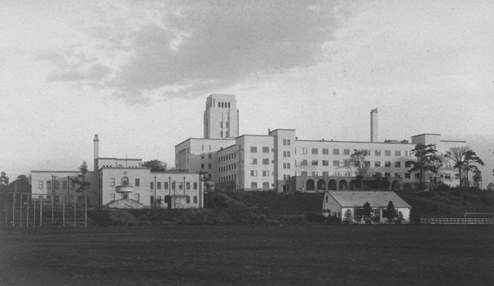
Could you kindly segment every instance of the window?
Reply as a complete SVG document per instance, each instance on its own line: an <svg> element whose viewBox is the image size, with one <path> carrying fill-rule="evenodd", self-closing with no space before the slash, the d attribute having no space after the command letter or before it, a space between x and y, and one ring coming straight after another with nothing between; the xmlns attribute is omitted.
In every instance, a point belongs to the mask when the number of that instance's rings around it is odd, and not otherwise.
<svg viewBox="0 0 494 286"><path fill-rule="evenodd" d="M164 182L164 188L166 191L169 187L169 186L168 182Z"/></svg>
<svg viewBox="0 0 494 286"><path fill-rule="evenodd" d="M40 181L39 184L39 189L43 189L43 181Z"/></svg>
<svg viewBox="0 0 494 286"><path fill-rule="evenodd" d="M290 151L283 151L283 157L290 157Z"/></svg>
<svg viewBox="0 0 494 286"><path fill-rule="evenodd" d="M451 174L447 173L446 175L445 173L445 179L450 180L451 180Z"/></svg>
<svg viewBox="0 0 494 286"><path fill-rule="evenodd" d="M140 180L141 179L137 178L135 180L135 186L140 186Z"/></svg>
<svg viewBox="0 0 494 286"><path fill-rule="evenodd" d="M267 170L263 171L263 175L264 177L268 177L269 175L269 171L265 171Z"/></svg>
<svg viewBox="0 0 494 286"><path fill-rule="evenodd" d="M257 165L257 158L252 158L251 161L252 166L253 165Z"/></svg>
<svg viewBox="0 0 494 286"><path fill-rule="evenodd" d="M184 186L183 183L184 182L179 182L179 187L178 185L180 191L181 190L182 190Z"/></svg>
<svg viewBox="0 0 494 286"><path fill-rule="evenodd" d="M307 154L307 148L302 148L302 154Z"/></svg>
<svg viewBox="0 0 494 286"><path fill-rule="evenodd" d="M290 169L290 163L283 163L283 169Z"/></svg>
<svg viewBox="0 0 494 286"><path fill-rule="evenodd" d="M115 186L115 178L111 178L110 181L110 186Z"/></svg>
<svg viewBox="0 0 494 286"><path fill-rule="evenodd" d="M379 161L375 161L375 167L381 167L381 162Z"/></svg>
<svg viewBox="0 0 494 286"><path fill-rule="evenodd" d="M161 204L161 196L157 196L157 204Z"/></svg>
<svg viewBox="0 0 494 286"><path fill-rule="evenodd" d="M161 182L157 182L157 189L161 189Z"/></svg>
<svg viewBox="0 0 494 286"><path fill-rule="evenodd" d="M172 184L172 189L174 189L175 191L176 187L176 182L172 182L171 186Z"/></svg>
<svg viewBox="0 0 494 286"><path fill-rule="evenodd" d="M307 176L307 174L308 176L307 171L301 171L301 176Z"/></svg>
<svg viewBox="0 0 494 286"><path fill-rule="evenodd" d="M391 156L391 150L385 150L385 156Z"/></svg>
<svg viewBox="0 0 494 286"><path fill-rule="evenodd" d="M350 155L350 149L344 149L344 155Z"/></svg>
<svg viewBox="0 0 494 286"><path fill-rule="evenodd" d="M251 153L257 153L257 147L253 146L251 146Z"/></svg>
<svg viewBox="0 0 494 286"><path fill-rule="evenodd" d="M322 166L329 166L329 160L322 160Z"/></svg>
<svg viewBox="0 0 494 286"><path fill-rule="evenodd" d="M329 172L323 172L322 175L326 177L329 176Z"/></svg>
<svg viewBox="0 0 494 286"><path fill-rule="evenodd" d="M318 176L318 171L313 171L312 174L312 176Z"/></svg>
<svg viewBox="0 0 494 286"><path fill-rule="evenodd" d="M212 154L208 154L208 158L211 159L212 158ZM210 145L210 147L211 147L211 146Z"/></svg>
<svg viewBox="0 0 494 286"><path fill-rule="evenodd" d="M409 151L405 151L405 157L409 157L411 155Z"/></svg>
<svg viewBox="0 0 494 286"><path fill-rule="evenodd" d="M115 193L111 193L110 196L110 198L113 202L115 199Z"/></svg>
<svg viewBox="0 0 494 286"><path fill-rule="evenodd" d="M391 162L389 161L385 161L385 167L391 167Z"/></svg>
<svg viewBox="0 0 494 286"><path fill-rule="evenodd" d="M128 177L123 177L121 180L121 185L123 186L127 186L129 185L129 181Z"/></svg>
<svg viewBox="0 0 494 286"><path fill-rule="evenodd" d="M339 155L339 149L333 149L333 155Z"/></svg>
<svg viewBox="0 0 494 286"><path fill-rule="evenodd" d="M365 166L370 166L370 161L364 161Z"/></svg>
<svg viewBox="0 0 494 286"><path fill-rule="evenodd" d="M197 196L193 196L193 203L196 204L197 204L198 200L197 202Z"/></svg>
<svg viewBox="0 0 494 286"><path fill-rule="evenodd" d="M263 147L263 153L269 153L269 147Z"/></svg>
<svg viewBox="0 0 494 286"><path fill-rule="evenodd" d="M251 182L251 188L253 189L257 189L257 182Z"/></svg>
<svg viewBox="0 0 494 286"><path fill-rule="evenodd" d="M412 163L408 161L405 162L405 167L411 167Z"/></svg>
<svg viewBox="0 0 494 286"><path fill-rule="evenodd" d="M201 155L201 159L204 159L205 158L205 154L203 152Z"/></svg>
<svg viewBox="0 0 494 286"><path fill-rule="evenodd" d="M263 185L263 189L269 189L269 182L264 182Z"/></svg>
<svg viewBox="0 0 494 286"><path fill-rule="evenodd" d="M397 168L401 167L401 162L395 162L394 166L395 164L395 167L399 167Z"/></svg>
<svg viewBox="0 0 494 286"><path fill-rule="evenodd" d="M342 161L344 162L344 167L349 167L350 165L350 160L346 160Z"/></svg>
<svg viewBox="0 0 494 286"><path fill-rule="evenodd" d="M318 160L312 160L312 166L318 166Z"/></svg>
<svg viewBox="0 0 494 286"><path fill-rule="evenodd" d="M318 154L318 149L316 148L312 148L311 153L314 155Z"/></svg>
<svg viewBox="0 0 494 286"><path fill-rule="evenodd" d="M324 155L328 155L329 153L329 149L325 148L323 149L322 150L322 154Z"/></svg>
<svg viewBox="0 0 494 286"><path fill-rule="evenodd" d="M193 184L193 188L195 191L198 187L198 184L199 183L195 182Z"/></svg>
<svg viewBox="0 0 494 286"><path fill-rule="evenodd" d="M54 181L55 189L59 189L59 181Z"/></svg>
<svg viewBox="0 0 494 286"><path fill-rule="evenodd" d="M251 176L257 176L257 170L251 170Z"/></svg>
<svg viewBox="0 0 494 286"><path fill-rule="evenodd" d="M136 193L135 196L135 200L138 202L140 202L140 194Z"/></svg>
<svg viewBox="0 0 494 286"><path fill-rule="evenodd" d="M395 156L401 156L401 151L399 150L395 150Z"/></svg>
<svg viewBox="0 0 494 286"><path fill-rule="evenodd" d="M375 153L374 155L377 156L381 156L381 150L375 150L374 154Z"/></svg>
<svg viewBox="0 0 494 286"><path fill-rule="evenodd" d="M150 189L154 189L154 183L152 182L150 182Z"/></svg>
<svg viewBox="0 0 494 286"><path fill-rule="evenodd" d="M186 199L186 203L188 203L189 205L190 201L190 196L187 196Z"/></svg>
<svg viewBox="0 0 494 286"><path fill-rule="evenodd" d="M283 145L290 145L290 139L283 139Z"/></svg>
<svg viewBox="0 0 494 286"><path fill-rule="evenodd" d="M307 166L307 160L302 160L301 163L302 166Z"/></svg>
<svg viewBox="0 0 494 286"><path fill-rule="evenodd" d="M385 173L385 177L391 177L391 174L389 173Z"/></svg>
<svg viewBox="0 0 494 286"><path fill-rule="evenodd" d="M223 122L220 122L220 126L222 129L223 125Z"/></svg>
<svg viewBox="0 0 494 286"><path fill-rule="evenodd" d="M204 164L201 164L201 169L204 169Z"/></svg>
<svg viewBox="0 0 494 286"><path fill-rule="evenodd" d="M63 181L62 183L62 187L63 189L67 189L67 181Z"/></svg>
<svg viewBox="0 0 494 286"><path fill-rule="evenodd" d="M212 165L210 164L208 164L208 169L211 169L212 167Z"/></svg>
<svg viewBox="0 0 494 286"><path fill-rule="evenodd" d="M339 160L333 160L333 166L338 167L339 165Z"/></svg>
<svg viewBox="0 0 494 286"><path fill-rule="evenodd" d="M263 165L269 165L269 159L263 159Z"/></svg>
<svg viewBox="0 0 494 286"><path fill-rule="evenodd" d="M395 177L397 178L401 178L401 173L395 173Z"/></svg>

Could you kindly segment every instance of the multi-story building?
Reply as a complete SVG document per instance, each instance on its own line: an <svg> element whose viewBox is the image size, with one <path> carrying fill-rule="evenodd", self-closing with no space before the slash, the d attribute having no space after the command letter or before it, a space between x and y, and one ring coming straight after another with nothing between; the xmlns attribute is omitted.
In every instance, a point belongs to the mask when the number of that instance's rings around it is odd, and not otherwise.
<svg viewBox="0 0 494 286"><path fill-rule="evenodd" d="M350 190L357 189L356 170L350 163L350 158L356 151L365 150L366 163L369 167L368 178L378 174L390 181L390 190L413 189L420 181L420 174L407 172L412 167L410 162L417 159L411 151L417 144L432 145L438 150L438 154L444 153L454 146L466 146L466 141L441 140L441 134L423 134L412 136L411 142L394 140L378 141L378 110L373 108L370 115L371 126L370 141L302 140L296 137L296 129L276 129L264 135L242 135L235 138L190 138L175 146L176 168L210 174L218 189L269 190L276 190L280 192L300 191L305 192L331 190ZM440 171L440 178L445 184L458 185L458 177L449 162ZM205 122L205 134L220 134L221 123L214 126ZM211 104L211 99L218 95L208 96L206 114ZM422 178L422 182L430 182L432 174L427 174L427 178ZM228 95L231 101L232 95Z"/></svg>
<svg viewBox="0 0 494 286"><path fill-rule="evenodd" d="M151 168L143 166L142 159L117 158L99 157L99 142L98 135L95 135L94 144L94 169L85 173L85 180L90 182L90 187L83 192L88 198L89 205L96 207L136 208L202 208L204 204L203 195L203 182L199 173L189 172L182 170L174 170L159 172L151 171ZM53 196L54 200L58 201L63 195L74 195L77 187L72 184L71 180L82 173L79 171L32 171L32 193L36 194Z"/></svg>

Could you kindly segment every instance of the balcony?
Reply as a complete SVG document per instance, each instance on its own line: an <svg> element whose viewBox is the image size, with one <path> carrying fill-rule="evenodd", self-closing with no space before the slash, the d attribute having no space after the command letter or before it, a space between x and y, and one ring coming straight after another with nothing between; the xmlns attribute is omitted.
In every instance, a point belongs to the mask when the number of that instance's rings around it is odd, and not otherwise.
<svg viewBox="0 0 494 286"><path fill-rule="evenodd" d="M133 186L116 186L116 192L119 193L129 193L133 192Z"/></svg>

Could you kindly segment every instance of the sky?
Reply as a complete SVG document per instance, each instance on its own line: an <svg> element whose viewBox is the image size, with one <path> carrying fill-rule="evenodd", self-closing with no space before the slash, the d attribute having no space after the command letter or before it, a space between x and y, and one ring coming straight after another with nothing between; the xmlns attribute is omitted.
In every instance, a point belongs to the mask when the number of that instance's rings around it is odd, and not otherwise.
<svg viewBox="0 0 494 286"><path fill-rule="evenodd" d="M174 166L174 146L191 137L203 137L203 115L206 97L213 93L235 94L240 112L240 134L267 134L268 129L294 128L299 139L369 140L370 109L379 109L379 139L407 139L420 133L440 133L445 140L465 140L487 165L482 169L484 186L494 181L494 18L494 1L288 1L116 1L53 1L1 0L0 6L0 123L2 127L0 169L12 178L36 170L75 170L84 159L91 166L94 134L100 135L100 156L162 160Z"/></svg>

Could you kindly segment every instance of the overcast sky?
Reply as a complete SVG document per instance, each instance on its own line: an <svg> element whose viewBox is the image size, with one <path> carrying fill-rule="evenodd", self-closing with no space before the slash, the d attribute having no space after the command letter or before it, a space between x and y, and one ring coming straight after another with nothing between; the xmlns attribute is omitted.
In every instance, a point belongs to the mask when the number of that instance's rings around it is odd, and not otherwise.
<svg viewBox="0 0 494 286"><path fill-rule="evenodd" d="M0 2L0 122L2 127L0 169L12 177L35 170L75 170L85 159L92 167L94 133L100 136L100 156L158 159L174 166L174 146L190 137L202 137L205 100L210 93L235 93L240 109L240 134L267 134L269 128L295 128L299 139L369 140L369 111L377 107L379 111L379 139L407 139L419 133L441 133L443 139L464 140L488 164L484 172L484 185L493 181L494 153L494 1L286 1L48 1L6 0Z"/></svg>

